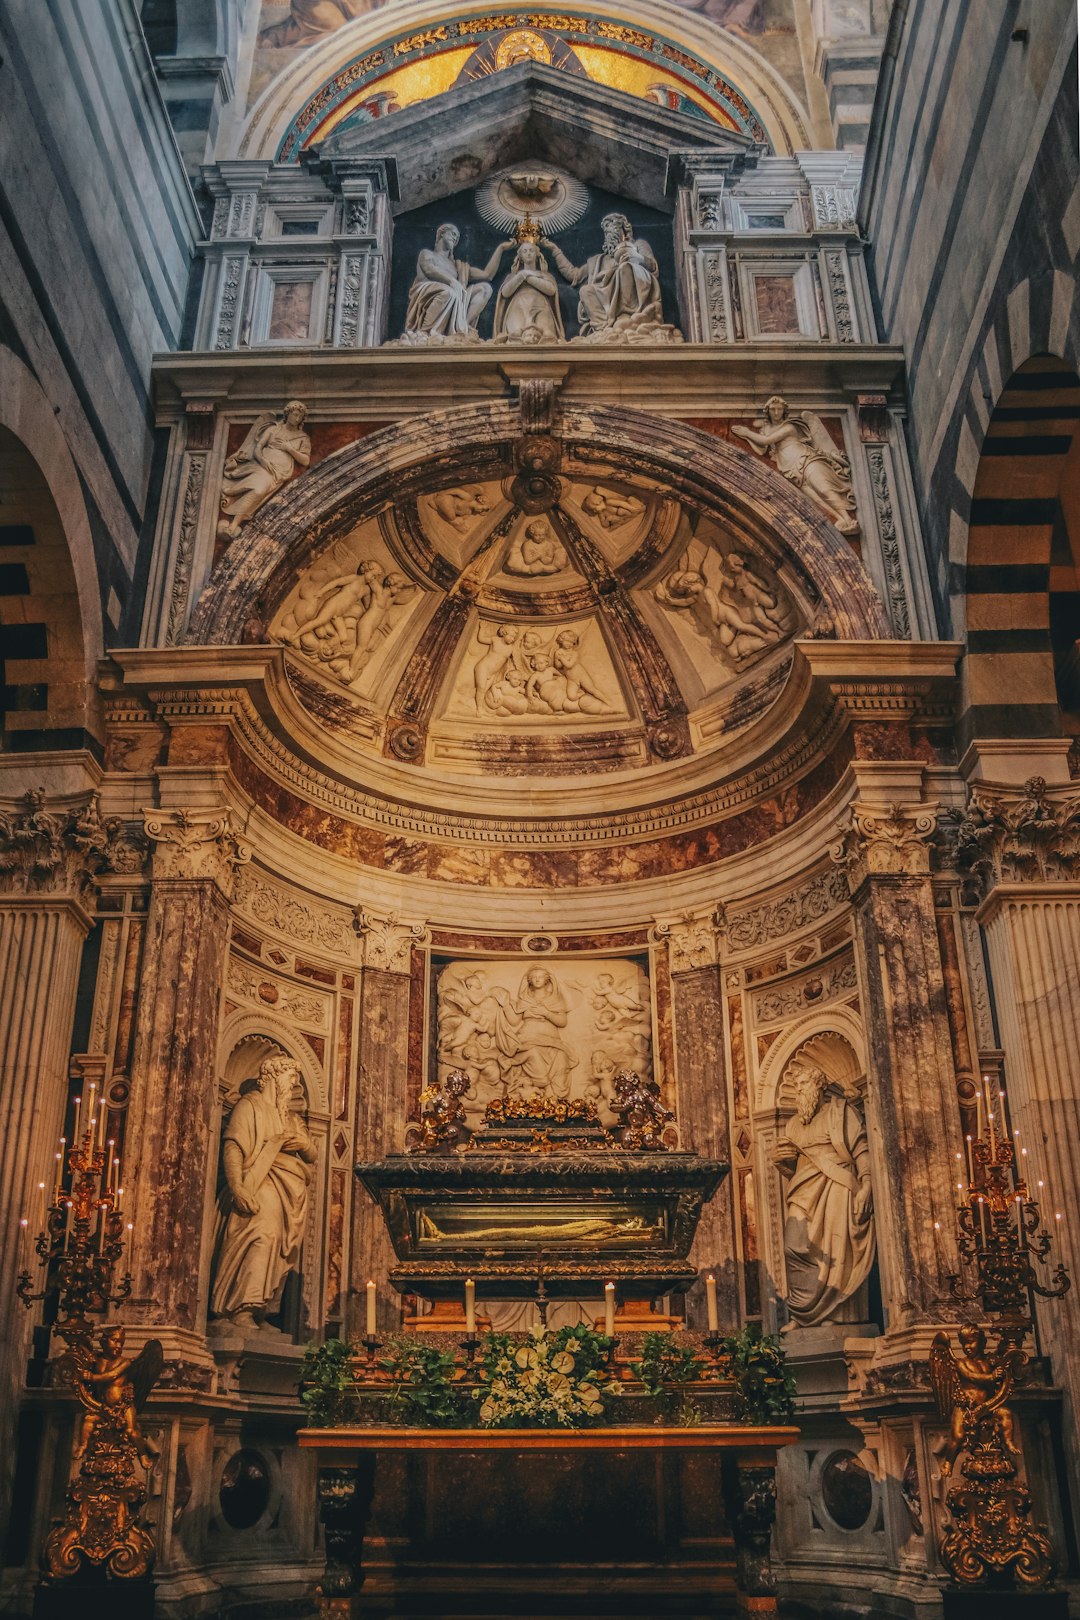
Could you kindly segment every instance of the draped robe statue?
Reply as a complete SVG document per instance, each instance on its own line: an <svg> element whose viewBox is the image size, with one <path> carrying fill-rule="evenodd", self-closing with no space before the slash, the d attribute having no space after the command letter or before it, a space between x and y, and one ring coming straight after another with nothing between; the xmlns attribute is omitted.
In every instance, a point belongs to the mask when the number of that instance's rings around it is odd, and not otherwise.
<svg viewBox="0 0 1080 1620"><path fill-rule="evenodd" d="M491 280L504 254L513 244L506 241L497 247L487 265L481 270L453 256L461 235L453 224L443 224L437 228L434 248L422 250L418 257L416 273L410 290L402 342L407 344L480 342L477 326L480 315L492 296Z"/></svg>
<svg viewBox="0 0 1080 1620"><path fill-rule="evenodd" d="M775 1154L778 1167L787 1180L784 1242L788 1288L787 1303L792 1325L809 1326L858 1318L860 1301L856 1298L873 1265L875 1247L867 1133L860 1111L846 1098L829 1091L830 1081L820 1069L805 1068L796 1079L796 1111Z"/></svg>
<svg viewBox="0 0 1080 1620"><path fill-rule="evenodd" d="M214 1259L211 1312L248 1326L275 1306L286 1275L299 1256L308 1201L309 1167L315 1160L316 1149L297 1105L301 1087L299 1071L292 1060L278 1053L263 1060L253 1089L238 1100L224 1128L222 1154L224 1175Z"/></svg>
<svg viewBox="0 0 1080 1620"><path fill-rule="evenodd" d="M573 266L556 244L546 239L542 243L552 254L557 268L570 284L579 289L580 337L599 340L630 334L636 330L673 331L664 324L658 266L652 250L644 240L635 238L628 218L615 212L602 219L602 251L589 257L584 266Z"/></svg>

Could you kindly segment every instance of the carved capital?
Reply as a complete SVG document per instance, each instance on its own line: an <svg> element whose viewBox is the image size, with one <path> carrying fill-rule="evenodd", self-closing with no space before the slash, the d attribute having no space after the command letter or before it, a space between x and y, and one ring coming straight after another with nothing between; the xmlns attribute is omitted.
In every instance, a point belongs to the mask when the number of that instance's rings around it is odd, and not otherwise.
<svg viewBox="0 0 1080 1620"><path fill-rule="evenodd" d="M650 932L654 943L667 943L671 973L679 973L716 965L719 959L720 943L724 933L724 911L718 907L706 913L687 912L670 921L656 921Z"/></svg>
<svg viewBox="0 0 1080 1620"><path fill-rule="evenodd" d="M1021 790L975 787L957 827L957 862L961 869L970 873L985 893L997 882L1080 882L1080 798L1071 789L1049 790L1043 777L1030 777Z"/></svg>
<svg viewBox="0 0 1080 1620"><path fill-rule="evenodd" d="M236 871L251 859L250 849L238 839L232 828L228 810L214 812L177 810L144 812L144 834L154 849L154 876L161 878L206 879L214 881L231 896Z"/></svg>
<svg viewBox="0 0 1080 1620"><path fill-rule="evenodd" d="M19 895L71 895L80 900L87 900L94 878L102 872L124 872L138 870L144 856L139 847L139 835L120 818L101 819L97 794L91 795L81 806L48 808L44 787L26 792L12 813L0 813L0 893Z"/></svg>
<svg viewBox="0 0 1080 1620"><path fill-rule="evenodd" d="M409 974L412 948L426 945L431 937L425 923L402 921L393 912L381 918L359 905L354 912L356 930L361 940L364 966L392 973Z"/></svg>
<svg viewBox="0 0 1080 1620"><path fill-rule="evenodd" d="M930 848L936 828L936 817L932 807L894 804L884 811L872 811L856 806L851 806L849 823L840 840L831 850L831 859L845 872L851 892L855 892L868 876L921 876L930 872Z"/></svg>

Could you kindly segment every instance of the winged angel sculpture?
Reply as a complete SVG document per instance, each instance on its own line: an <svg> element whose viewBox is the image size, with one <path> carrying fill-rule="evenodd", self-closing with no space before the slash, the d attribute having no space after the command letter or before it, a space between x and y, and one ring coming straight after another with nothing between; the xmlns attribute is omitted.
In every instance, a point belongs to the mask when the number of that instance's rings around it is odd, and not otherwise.
<svg viewBox="0 0 1080 1620"><path fill-rule="evenodd" d="M162 1342L150 1339L136 1356L124 1356L124 1328L112 1324L101 1332L97 1351L88 1344L75 1350L73 1384L82 1409L71 1460L77 1472L68 1490L66 1513L45 1539L45 1561L50 1575L57 1580L77 1574L83 1562L106 1567L112 1576L135 1580L148 1574L155 1558L153 1534L139 1520L139 1512L146 1499L146 1487L136 1468L151 1469L158 1455L141 1431L138 1415L163 1368Z"/></svg>
<svg viewBox="0 0 1080 1620"><path fill-rule="evenodd" d="M782 476L802 489L824 508L842 534L854 535L859 533L850 463L847 456L837 448L821 420L813 411L805 410L792 412L785 399L773 395L766 402L762 413L751 429L737 424L730 429L734 435L744 439L774 464Z"/></svg>

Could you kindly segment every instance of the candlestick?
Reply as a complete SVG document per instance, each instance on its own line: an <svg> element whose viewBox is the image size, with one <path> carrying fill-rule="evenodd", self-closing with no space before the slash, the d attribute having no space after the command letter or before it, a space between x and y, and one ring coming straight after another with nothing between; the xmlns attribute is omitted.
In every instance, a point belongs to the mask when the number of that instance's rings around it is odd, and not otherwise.
<svg viewBox="0 0 1080 1620"><path fill-rule="evenodd" d="M63 1251L67 1253L69 1246L71 1231L71 1220L73 1205L72 1200L65 1200L64 1233Z"/></svg>
<svg viewBox="0 0 1080 1620"><path fill-rule="evenodd" d="M465 1283L466 1336L474 1337L476 1332L475 1309L475 1281L469 1277Z"/></svg>
<svg viewBox="0 0 1080 1620"><path fill-rule="evenodd" d="M66 1138L62 1136L59 1140L59 1151L55 1154L56 1169L53 1193L54 1200L59 1196L63 1178L64 1158L66 1146Z"/></svg>
<svg viewBox="0 0 1080 1620"><path fill-rule="evenodd" d="M609 1281L605 1285L604 1291L605 1301L605 1335L610 1338L614 1336L615 1292L615 1284Z"/></svg>
<svg viewBox="0 0 1080 1620"><path fill-rule="evenodd" d="M366 1332L369 1339L376 1336L376 1283L372 1280L368 1280L366 1287Z"/></svg>
<svg viewBox="0 0 1080 1620"><path fill-rule="evenodd" d="M706 1281L707 1323L710 1334L718 1331L718 1313L715 1275L707 1274Z"/></svg>
<svg viewBox="0 0 1080 1620"><path fill-rule="evenodd" d="M969 1185L973 1184L974 1180L973 1157L972 1137L969 1133L965 1139L966 1143L967 1163Z"/></svg>

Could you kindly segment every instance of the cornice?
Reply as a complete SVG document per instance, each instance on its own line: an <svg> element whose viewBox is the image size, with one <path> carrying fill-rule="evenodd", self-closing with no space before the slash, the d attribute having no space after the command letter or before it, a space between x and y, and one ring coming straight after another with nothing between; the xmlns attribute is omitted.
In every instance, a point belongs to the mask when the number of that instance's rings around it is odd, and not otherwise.
<svg viewBox="0 0 1080 1620"><path fill-rule="evenodd" d="M506 398L523 378L550 376L554 367L564 379L560 391L561 404L624 404L629 351L617 347L541 349L510 345L493 349L413 350L408 349L256 351L224 355L207 350L156 355L152 375L158 426L181 422L187 403L212 401L223 411L243 419L280 406L281 400L302 393L311 420L390 420L447 407ZM894 394L899 405L905 355L899 346L792 343L635 345L631 356L636 388L654 414L710 417L755 408L768 393L782 387L791 406L854 407L858 393Z"/></svg>

